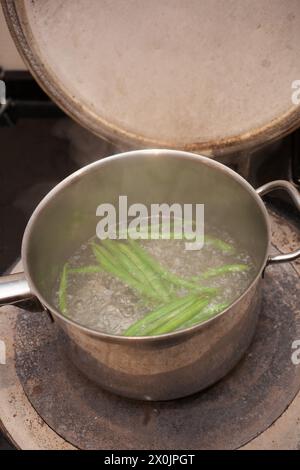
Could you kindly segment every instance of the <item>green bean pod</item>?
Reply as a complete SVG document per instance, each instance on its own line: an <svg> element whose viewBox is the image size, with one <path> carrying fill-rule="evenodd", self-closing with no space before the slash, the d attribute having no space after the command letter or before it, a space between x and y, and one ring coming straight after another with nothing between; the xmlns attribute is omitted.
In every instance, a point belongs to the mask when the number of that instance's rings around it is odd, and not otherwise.
<svg viewBox="0 0 300 470"><path fill-rule="evenodd" d="M184 309L177 315L173 316L167 321L162 325L152 330L147 334L151 335L157 335L169 333L179 328L196 315L210 302L207 298L203 298L185 309Z"/></svg>
<svg viewBox="0 0 300 470"><path fill-rule="evenodd" d="M156 294L158 299L166 302L170 300L168 293L162 284L162 283L157 277L156 273L152 270L131 250L129 246L123 243L119 242L114 242L110 240L105 240L106 243L102 242L120 262L126 270L135 277L137 281L147 285L148 287L153 289Z"/></svg>
<svg viewBox="0 0 300 470"><path fill-rule="evenodd" d="M122 281L127 285L135 290L141 294L153 299L157 300L157 296L153 293L151 289L137 281L125 271L116 265L115 261L110 255L105 248L97 246L93 246L94 255L102 267L108 272Z"/></svg>
<svg viewBox="0 0 300 470"><path fill-rule="evenodd" d="M204 240L205 244L209 246L212 246L216 248L225 254L233 254L235 251L234 247L230 244L220 239L209 235L205 235Z"/></svg>
<svg viewBox="0 0 300 470"><path fill-rule="evenodd" d="M179 327L179 329L181 329L188 328L197 324L199 324L215 316L219 313L226 309L229 305L228 301L214 305L209 305L204 308L201 312L191 319Z"/></svg>
<svg viewBox="0 0 300 470"><path fill-rule="evenodd" d="M64 314L66 313L67 307L67 289L68 269L68 263L65 263L62 273L60 281L59 289L58 293L59 301L59 305L60 311Z"/></svg>
<svg viewBox="0 0 300 470"><path fill-rule="evenodd" d="M108 240L102 240L102 244L111 254L122 267L125 270L134 277L137 281L141 281L141 276L139 271L133 263L129 260L127 256L124 255L120 249L120 242L115 242L111 240L107 239Z"/></svg>
<svg viewBox="0 0 300 470"><path fill-rule="evenodd" d="M129 243L132 248L140 257L146 263L158 274L165 279L171 283L178 286L200 293L208 293L215 294L217 289L204 286L197 285L195 282L191 282L180 277L163 268L158 261L157 261L152 257L135 241L129 239Z"/></svg>
<svg viewBox="0 0 300 470"><path fill-rule="evenodd" d="M230 273L241 272L245 271L249 269L249 266L245 264L227 264L215 268L211 268L209 269L200 276L200 279L209 279L209 278L218 276Z"/></svg>
<svg viewBox="0 0 300 470"><path fill-rule="evenodd" d="M120 245L120 249L123 253L127 255L130 260L134 263L140 271L143 277L147 280L154 290L163 301L170 301L169 295L162 282L158 277L158 273L151 268L148 263L145 262L142 257L135 253L129 246L122 243Z"/></svg>
<svg viewBox="0 0 300 470"><path fill-rule="evenodd" d="M167 314L163 315L159 318L149 324L145 326L140 330L138 331L137 335L151 336L153 333L153 331L155 331L160 327L164 325L165 323L178 316L189 308L196 304L198 302L199 298L196 297L187 301L186 303L168 312Z"/></svg>
<svg viewBox="0 0 300 470"><path fill-rule="evenodd" d="M125 336L134 336L141 335L144 330L148 325L152 325L155 321L163 316L169 314L167 313L173 312L177 309L188 304L191 300L195 300L197 298L193 295L194 296L186 296L181 298L177 298L177 299L165 305L163 305L151 312L147 314L124 331L123 334Z"/></svg>
<svg viewBox="0 0 300 470"><path fill-rule="evenodd" d="M100 266L94 265L90 265L88 266L79 267L73 268L69 268L69 273L88 274L100 272L102 272L102 270Z"/></svg>

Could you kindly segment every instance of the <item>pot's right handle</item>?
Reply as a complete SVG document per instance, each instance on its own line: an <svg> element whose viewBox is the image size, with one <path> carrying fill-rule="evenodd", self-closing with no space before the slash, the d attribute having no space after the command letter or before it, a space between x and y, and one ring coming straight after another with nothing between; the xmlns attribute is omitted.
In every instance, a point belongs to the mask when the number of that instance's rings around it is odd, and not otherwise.
<svg viewBox="0 0 300 470"><path fill-rule="evenodd" d="M270 192L274 190L283 190L287 191L294 203L297 209L300 211L300 195L297 189L289 182L285 180L277 180L265 184L256 190L257 194L261 196L261 197ZM287 254L283 254L275 256L270 256L268 259L267 264L281 263L286 262L290 262L296 260L300 255L300 249L299 249Z"/></svg>
<svg viewBox="0 0 300 470"><path fill-rule="evenodd" d="M16 273L0 277L0 306L8 304L13 304L26 299L34 297L34 296L30 290L30 288L26 279L24 273Z"/></svg>

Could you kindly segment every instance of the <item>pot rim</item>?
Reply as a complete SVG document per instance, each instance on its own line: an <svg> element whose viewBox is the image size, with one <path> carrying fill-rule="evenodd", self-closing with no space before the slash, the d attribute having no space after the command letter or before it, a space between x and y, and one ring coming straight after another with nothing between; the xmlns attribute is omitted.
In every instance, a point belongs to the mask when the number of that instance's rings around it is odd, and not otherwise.
<svg viewBox="0 0 300 470"><path fill-rule="evenodd" d="M41 303L47 310L61 321L79 329L83 332L113 343L152 342L176 338L197 333L218 319L235 306L242 300L253 287L259 279L265 267L267 262L270 244L271 231L268 213L264 203L253 187L241 176L233 170L220 162L198 154L179 150L165 149L146 149L142 150L133 150L116 154L91 163L79 169L68 176L56 185L40 202L35 209L30 218L25 229L22 241L21 256L23 266L26 279L33 294L39 299ZM109 164L113 161L131 157L139 158L151 155L154 159L157 156L172 156L172 158L181 158L198 161L213 168L224 172L230 176L248 191L256 202L260 209L265 220L268 238L265 256L257 273L247 288L236 300L220 313L209 319L197 325L173 332L152 336L127 336L108 334L85 326L70 318L66 317L50 304L39 292L30 274L27 259L27 250L31 234L34 229L35 222L41 212L54 197L66 187L96 168Z"/></svg>

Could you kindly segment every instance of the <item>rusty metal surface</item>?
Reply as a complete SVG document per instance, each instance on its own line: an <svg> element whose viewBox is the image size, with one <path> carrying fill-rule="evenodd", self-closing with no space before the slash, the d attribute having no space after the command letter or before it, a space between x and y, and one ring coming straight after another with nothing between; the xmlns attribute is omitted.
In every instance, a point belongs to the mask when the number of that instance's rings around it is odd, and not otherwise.
<svg viewBox="0 0 300 470"><path fill-rule="evenodd" d="M300 368L291 363L291 343L300 336L300 313L297 309L298 296L295 287L299 285L299 278L291 266L272 267L266 274L264 285L264 303L254 341L246 356L230 375L213 387L189 398L165 403L141 403L117 397L103 391L83 377L62 353L58 340L58 331L45 314L23 312L18 316L15 341L17 373L27 396L45 422L67 441L82 449L95 448L113 449L132 448L190 449L237 448L249 441L270 426L283 412L298 392L300 385Z"/></svg>
<svg viewBox="0 0 300 470"><path fill-rule="evenodd" d="M300 114L299 107L291 103L291 83L299 77L298 51L296 45L299 41L299 4L297 0L288 0L283 4L280 0L238 1L231 1L230 9L216 0L208 2L189 1L188 8L183 8L181 3L167 2L133 2L117 2L112 10L108 2L91 1L87 4L57 0L38 2L1 0L16 45L34 76L47 93L72 117L94 133L135 148L150 147L180 148L213 156L226 154L260 146L290 132L299 126Z"/></svg>

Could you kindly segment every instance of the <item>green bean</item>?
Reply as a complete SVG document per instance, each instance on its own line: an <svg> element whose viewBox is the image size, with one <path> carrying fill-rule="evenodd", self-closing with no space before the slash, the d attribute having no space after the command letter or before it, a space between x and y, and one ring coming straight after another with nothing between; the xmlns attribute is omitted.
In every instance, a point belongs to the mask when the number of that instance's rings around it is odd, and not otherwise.
<svg viewBox="0 0 300 470"><path fill-rule="evenodd" d="M131 273L129 273L120 265L119 260L114 257L107 249L102 246L101 246L94 244L92 248L94 254L96 258L100 264L101 265L105 264L105 266L109 268L111 272L112 271L116 272L118 275L118 277L121 277L129 281L134 280L132 281L136 281L132 277Z"/></svg>
<svg viewBox="0 0 300 470"><path fill-rule="evenodd" d="M102 258L103 258L108 262L116 269L120 269L120 267L117 260L109 253L107 249L93 242L92 246L92 250L97 260L101 263Z"/></svg>
<svg viewBox="0 0 300 470"><path fill-rule="evenodd" d="M233 254L235 250L233 246L231 244L224 241L216 237L209 235L205 235L204 238L204 243L207 245L213 246L222 252L226 254ZM190 227L196 228L196 224L195 221L191 220L190 221L186 221L192 226Z"/></svg>
<svg viewBox="0 0 300 470"><path fill-rule="evenodd" d="M149 269L147 265L126 245L124 243L118 242L117 243L110 240L105 240L105 244L112 253L119 259L121 264L123 264L124 268L128 270L136 279L138 281L149 286L157 294L157 298L165 302L170 300L168 293L164 287L161 282L157 277L156 273Z"/></svg>
<svg viewBox="0 0 300 470"><path fill-rule="evenodd" d="M245 264L228 264L214 268L210 268L200 276L200 279L206 279L217 276L223 275L228 273L241 272L245 271L249 269L249 266Z"/></svg>
<svg viewBox="0 0 300 470"><path fill-rule="evenodd" d="M167 321L162 325L155 329L154 329L147 334L151 335L158 335L168 333L173 331L179 328L201 311L208 303L210 301L206 298L203 298L185 309L177 315L173 316Z"/></svg>
<svg viewBox="0 0 300 470"><path fill-rule="evenodd" d="M132 274L132 272L128 272L128 269L124 268L125 267L120 264L120 259L115 256L106 248L95 243L92 246L93 252L96 258L101 265L101 260L103 259L113 268L120 273L123 277L134 280L134 278Z"/></svg>
<svg viewBox="0 0 300 470"><path fill-rule="evenodd" d="M100 266L95 265L89 265L91 266L86 266L74 268L69 268L69 273L74 273L85 274L101 272L102 270Z"/></svg>
<svg viewBox="0 0 300 470"><path fill-rule="evenodd" d="M170 281L170 279L173 275L163 268L158 261L157 261L143 248L135 241L130 239L128 242L131 247L133 251L147 265L155 272L159 275ZM176 278L178 277L174 275L175 279Z"/></svg>
<svg viewBox="0 0 300 470"><path fill-rule="evenodd" d="M182 306L188 304L192 300L196 298L195 296L184 296L186 297L179 298L165 305L163 305L151 312L147 314L141 319L136 322L123 332L123 335L128 336L135 336L138 331L142 330L150 324L151 324L156 320L162 316L167 314L172 311L173 311Z"/></svg>
<svg viewBox="0 0 300 470"><path fill-rule="evenodd" d="M119 247L120 243L108 239L106 240L102 240L102 243L107 250L112 254L121 265L124 269L128 271L137 281L140 281L140 277L139 271L135 266L121 251Z"/></svg>
<svg viewBox="0 0 300 470"><path fill-rule="evenodd" d="M181 306L176 308L176 309L171 311L149 324L137 332L137 335L141 335L148 336L154 334L151 332L155 331L169 321L175 317L178 317L179 315L198 302L199 298L195 298L191 299Z"/></svg>
<svg viewBox="0 0 300 470"><path fill-rule="evenodd" d="M131 239L128 240L129 245L132 249L135 254L140 257L140 258L145 264L147 266L153 270L154 272L163 277L165 277L166 271L160 264L159 262L155 260L152 256L135 241Z"/></svg>
<svg viewBox="0 0 300 470"><path fill-rule="evenodd" d="M143 234L149 232L147 233L152 233L153 227L159 230L155 233L159 233L159 238L162 238L162 232L167 239L178 238L186 239L183 226L181 231L175 230L179 228L175 225L177 223L173 224L173 229L174 230L170 229L170 224L158 223L160 224L151 224L146 227L141 229L139 232ZM224 241L216 237L209 235L205 235L204 240L205 244L212 246L216 248L222 252L228 254L233 254L235 250L231 244ZM194 221L187 221L187 223L191 223L191 227L195 229L196 225ZM134 231L129 229L127 232L129 235ZM168 228L168 231L164 230L163 231L164 227ZM195 236L196 239L196 233Z"/></svg>
<svg viewBox="0 0 300 470"><path fill-rule="evenodd" d="M124 243L118 242L117 243L110 240L106 240L101 242L113 253L123 266L126 269L139 281L143 282L143 281L149 284L147 278L144 274L143 270L137 265L136 260L133 260L131 256L124 249Z"/></svg>
<svg viewBox="0 0 300 470"><path fill-rule="evenodd" d="M216 315L224 310L229 306L229 302L225 302L217 304L206 306L201 312L191 319L184 324L180 326L180 329L182 329L190 327L203 322L210 318L214 317Z"/></svg>
<svg viewBox="0 0 300 470"><path fill-rule="evenodd" d="M167 270L162 267L159 262L158 262L152 257L135 241L129 239L129 243L132 248L140 257L146 263L155 271L162 277L171 283L181 287L194 290L195 292L204 293L212 293L210 294L216 293L216 289L204 286L200 286L193 282L183 279Z"/></svg>
<svg viewBox="0 0 300 470"><path fill-rule="evenodd" d="M58 296L59 298L59 305L60 311L64 314L66 313L67 305L67 288L68 268L68 263L65 263L62 273L60 281Z"/></svg>
<svg viewBox="0 0 300 470"><path fill-rule="evenodd" d="M151 235L151 234L154 230L152 229L155 229L155 233L159 235L163 234L161 233L166 233L170 237L175 233L178 235L182 235L182 232L178 232L174 232L174 230L171 231L167 230L169 231L164 230L164 226L165 227L170 229L170 224L164 224L159 223L155 224L148 224L144 227L143 225L138 231L136 228L132 228L124 229L119 230L118 235L125 236L123 235L129 236L134 233L138 233L144 235L146 234Z"/></svg>
<svg viewBox="0 0 300 470"><path fill-rule="evenodd" d="M122 281L129 287L133 289L139 293L146 296L146 297L157 300L156 296L153 294L151 290L149 290L134 279L129 277L129 276L122 271L117 269L112 265L104 258L100 259L101 264L106 271Z"/></svg>
<svg viewBox="0 0 300 470"><path fill-rule="evenodd" d="M147 264L141 257L132 250L129 246L122 243L120 245L120 249L123 253L127 255L137 267L139 269L143 276L162 299L162 300L166 301L170 300L168 293L161 281L157 278L157 274L152 267Z"/></svg>
<svg viewBox="0 0 300 470"><path fill-rule="evenodd" d="M205 235L204 240L205 244L210 245L218 249L222 252L226 254L233 254L235 250L233 246L230 244L222 240L215 237L213 237L209 235Z"/></svg>
<svg viewBox="0 0 300 470"><path fill-rule="evenodd" d="M109 273L123 281L127 285L137 291L141 294L153 299L158 300L153 291L137 281L125 271L118 266L117 266L113 257L111 257L110 253L104 248L94 244L93 247L93 251L96 258L102 267Z"/></svg>
<svg viewBox="0 0 300 470"><path fill-rule="evenodd" d="M122 277L122 279L127 281L130 282L130 280L134 280L129 272L123 269L123 268L115 257L105 248L96 244L95 243L92 247L94 255L99 263L104 266L112 272L112 271L116 273L118 277Z"/></svg>
<svg viewBox="0 0 300 470"><path fill-rule="evenodd" d="M215 288L204 286L197 285L197 283L186 280L177 276L170 272L166 271L160 275L165 278L165 279L174 284L180 287L181 287L192 290L192 291L200 293L215 294L218 290Z"/></svg>
<svg viewBox="0 0 300 470"><path fill-rule="evenodd" d="M151 239L154 233L155 235L154 239L184 239L185 237L183 231L166 230L162 230L163 226L156 224L152 224L147 227L143 227L139 230L133 229L130 228L126 230L124 229L119 231L119 236L125 236L129 239L134 240L130 235L137 233L143 236L137 239ZM159 230L152 230L157 229Z"/></svg>
<svg viewBox="0 0 300 470"><path fill-rule="evenodd" d="M162 235L163 233L166 239L174 239L179 238L186 239L184 232L184 226L181 231L176 230L176 220L174 225L173 223L173 231L169 224L158 223L156 224L148 224L144 227L141 227L137 232L143 235L152 233L153 229L158 229L156 232L159 239L163 238ZM209 235L205 235L204 239L205 245L212 246L219 250L223 253L228 254L233 254L235 251L234 247L230 244L216 237ZM128 228L127 230L125 229L119 231L119 235L129 235L136 232L136 229L132 229ZM188 221L191 222L191 226L195 228L196 226L194 221ZM163 230L165 226L168 230Z"/></svg>

